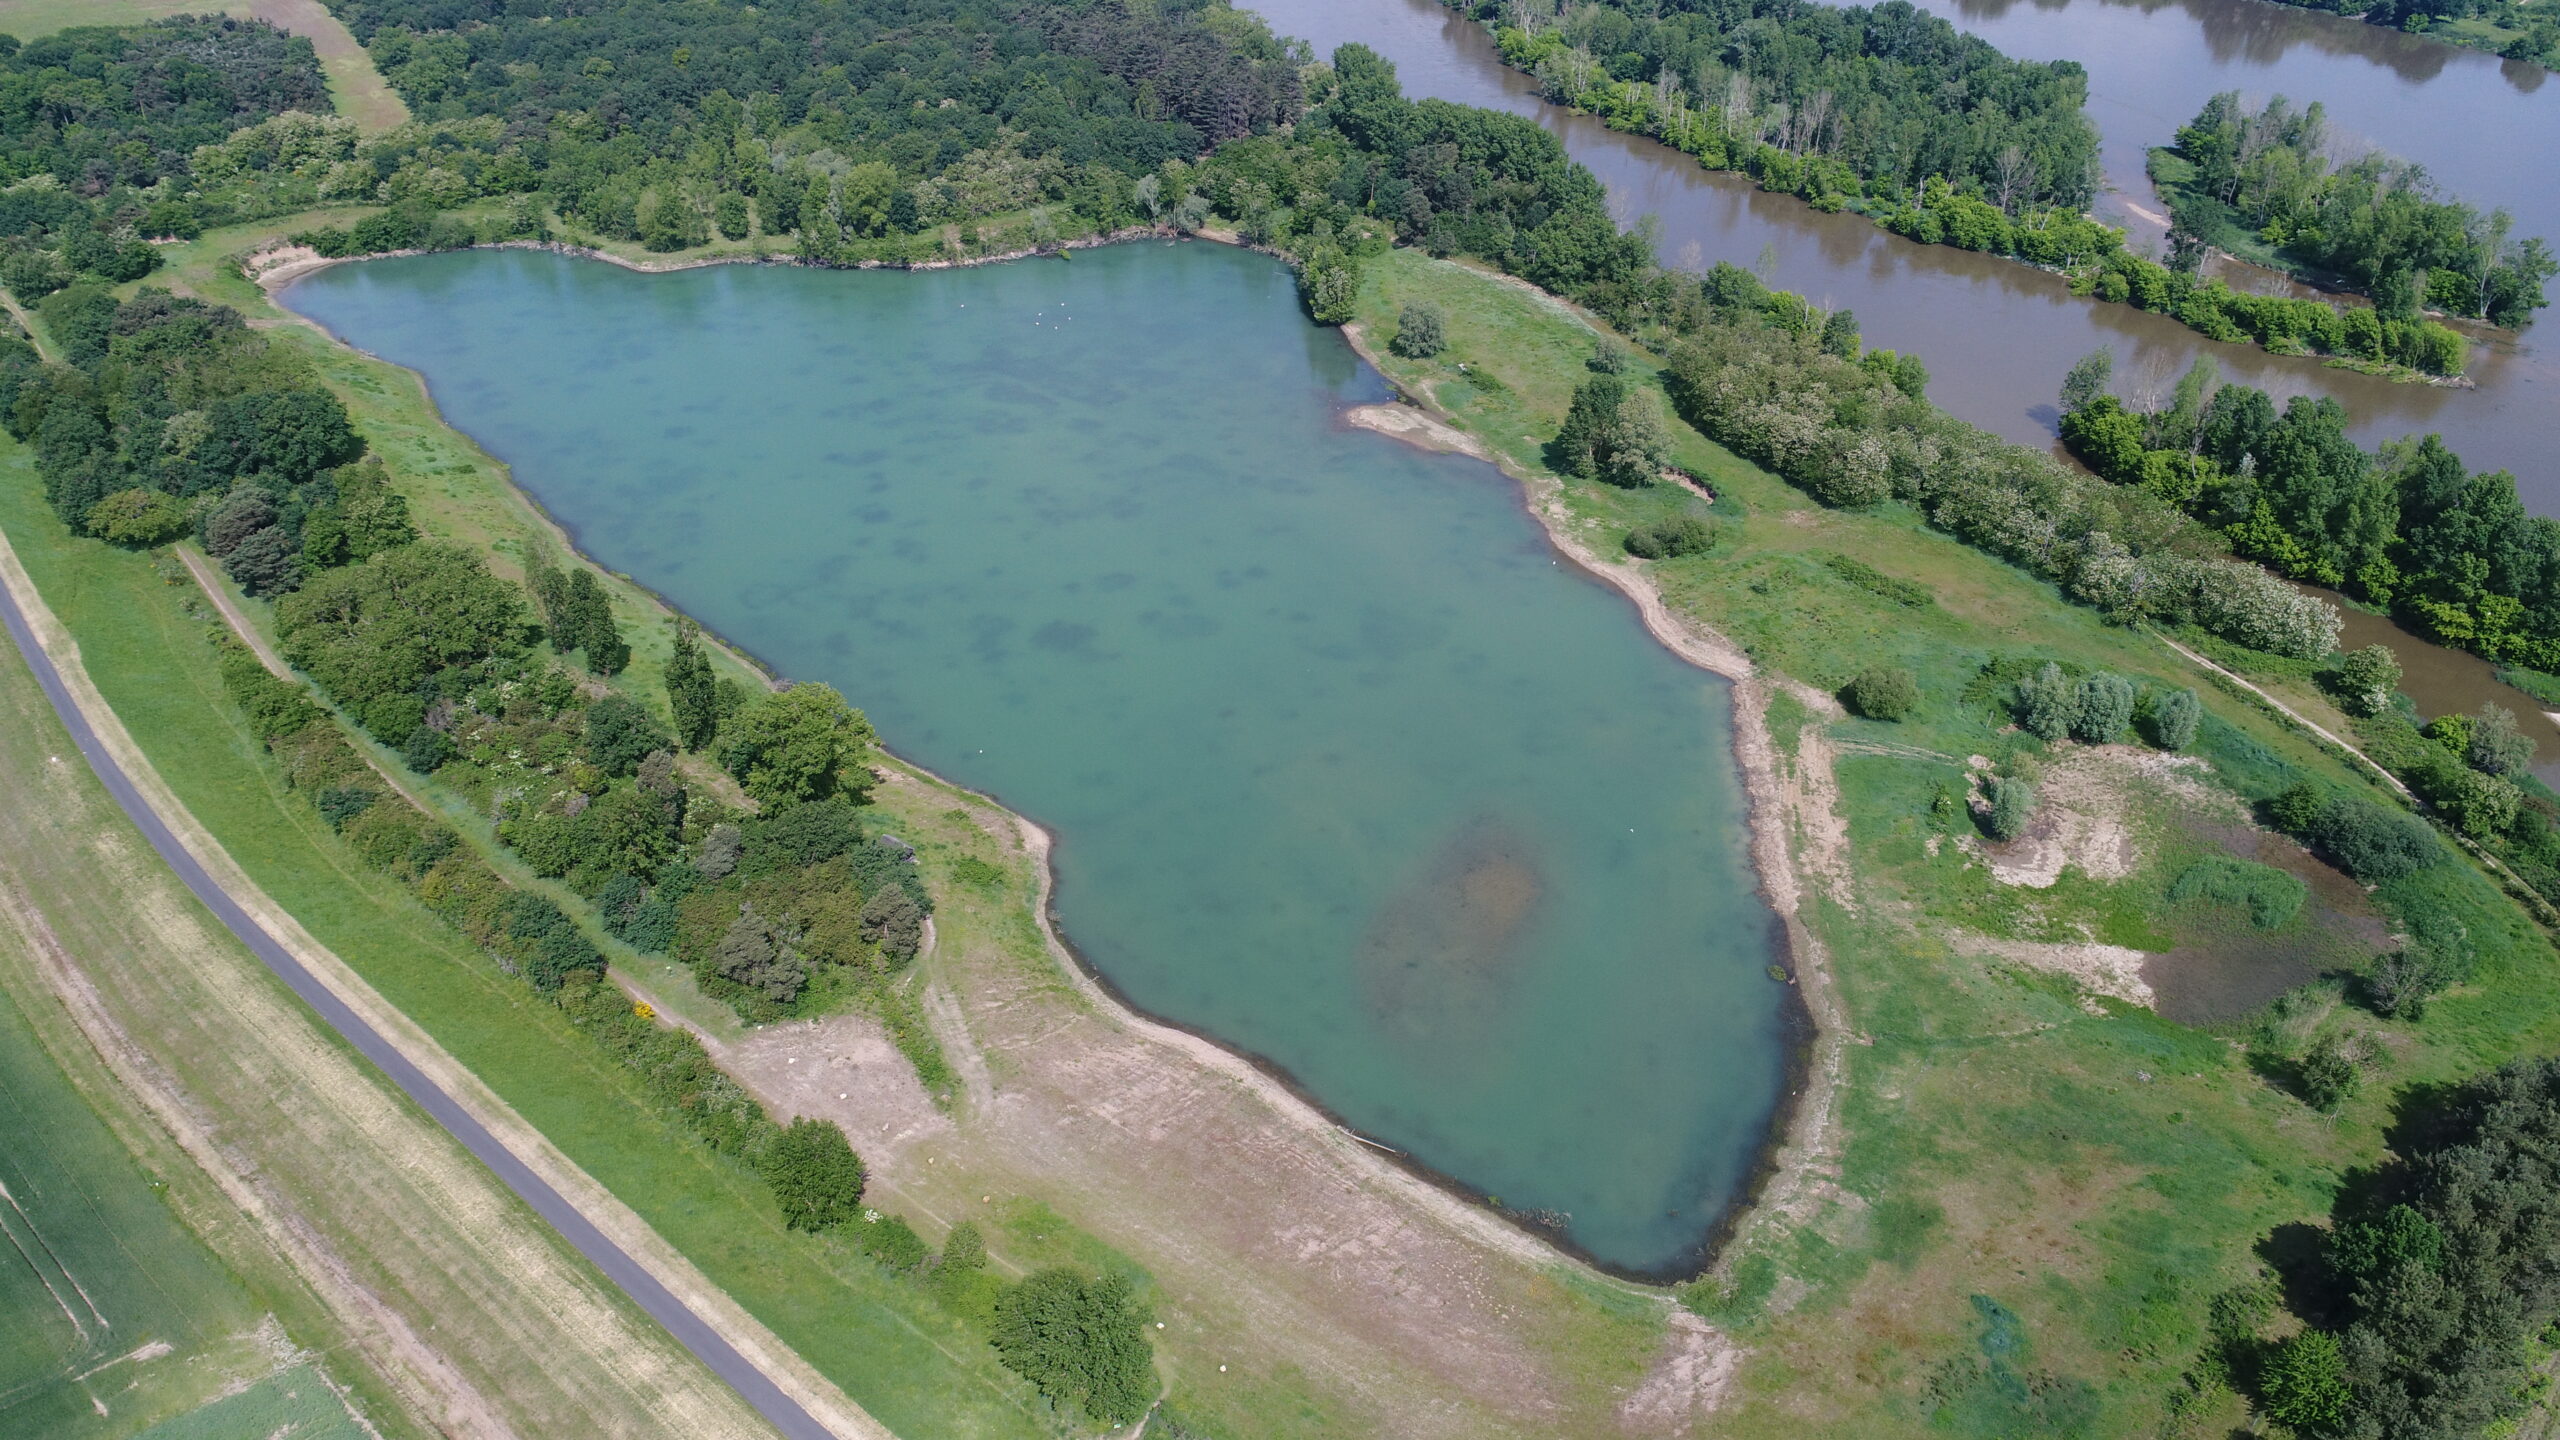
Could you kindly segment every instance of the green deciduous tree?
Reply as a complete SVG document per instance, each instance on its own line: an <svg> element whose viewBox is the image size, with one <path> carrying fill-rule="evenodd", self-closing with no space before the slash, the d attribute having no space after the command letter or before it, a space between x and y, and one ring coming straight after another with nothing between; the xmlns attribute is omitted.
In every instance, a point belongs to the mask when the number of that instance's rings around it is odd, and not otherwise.
<svg viewBox="0 0 2560 1440"><path fill-rule="evenodd" d="M88 532L115 544L135 548L147 548L164 544L185 534L190 526L186 508L172 497L154 490L136 488L111 493L92 506L85 519Z"/></svg>
<svg viewBox="0 0 2560 1440"><path fill-rule="evenodd" d="M687 750L701 750L713 740L720 718L713 673L690 620L677 620L673 648L666 670L665 684L678 742Z"/></svg>
<svg viewBox="0 0 2560 1440"><path fill-rule="evenodd" d="M1429 358L1440 353L1445 345L1445 328L1442 315L1437 307L1421 302L1405 305L1399 315L1397 329L1390 346L1397 354L1411 358Z"/></svg>
<svg viewBox="0 0 2560 1440"><path fill-rule="evenodd" d="M2343 658L2338 669L2338 688L2341 704L2352 714L2369 717L2380 714L2389 707L2391 695L2398 689L2403 673L2395 654L2387 645L2375 644L2351 652Z"/></svg>
<svg viewBox="0 0 2560 1440"><path fill-rule="evenodd" d="M841 789L859 799L869 791L869 776L862 763L874 735L866 719L828 685L807 682L754 702L734 718L724 738L721 760L753 799L772 807L823 799Z"/></svg>
<svg viewBox="0 0 2560 1440"><path fill-rule="evenodd" d="M2073 716L2074 688L2057 663L2049 661L2017 686L2015 712L2018 724L2025 731L2047 741L2059 740L2069 733Z"/></svg>
<svg viewBox="0 0 2560 1440"><path fill-rule="evenodd" d="M867 1178L864 1166L837 1123L805 1116L774 1134L761 1160L761 1169L790 1229L821 1232L851 1220L858 1213Z"/></svg>
<svg viewBox="0 0 2560 1440"><path fill-rule="evenodd" d="M2195 741L2203 711L2199 699L2192 689L2181 688L2176 690L2154 691L2150 697L2144 728L2152 744L2165 751L2184 750Z"/></svg>
<svg viewBox="0 0 2560 1440"><path fill-rule="evenodd" d="M381 696L414 692L434 672L522 649L526 616L520 590L491 576L478 556L457 546L418 542L382 552L361 564L322 572L277 605L277 623L285 656L342 701L359 706Z"/></svg>
<svg viewBox="0 0 2560 1440"><path fill-rule="evenodd" d="M1144 1332L1144 1315L1134 1303L1130 1281L1119 1275L1092 1277L1064 1268L1037 1270L999 1296L991 1341L1006 1366L1025 1377L1055 1402L1074 1407L1096 1422L1115 1427L1136 1423L1152 1405L1157 1391L1151 1345Z"/></svg>
<svg viewBox="0 0 2560 1440"><path fill-rule="evenodd" d="M2071 698L2069 728L2072 735L2085 743L2102 744L2111 742L2131 721L2135 695L2133 684L2123 677L2103 671L2083 677L2074 688Z"/></svg>
<svg viewBox="0 0 2560 1440"><path fill-rule="evenodd" d="M2491 776L2511 776L2523 772L2530 764L2535 752L2535 742L2520 731L2514 711L2490 702L2483 705L2476 718L2466 748L2466 758L2473 767Z"/></svg>

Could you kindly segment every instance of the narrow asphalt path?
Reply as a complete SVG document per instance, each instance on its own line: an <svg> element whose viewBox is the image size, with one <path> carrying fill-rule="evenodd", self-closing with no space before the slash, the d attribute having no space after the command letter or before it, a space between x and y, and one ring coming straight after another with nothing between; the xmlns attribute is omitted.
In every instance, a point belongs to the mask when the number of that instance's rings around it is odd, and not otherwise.
<svg viewBox="0 0 2560 1440"><path fill-rule="evenodd" d="M489 1132L484 1126L320 981L206 873L99 740L6 586L0 586L0 618L94 772L155 850L201 902L332 1029L382 1072L638 1305L790 1440L838 1440L830 1431Z"/></svg>

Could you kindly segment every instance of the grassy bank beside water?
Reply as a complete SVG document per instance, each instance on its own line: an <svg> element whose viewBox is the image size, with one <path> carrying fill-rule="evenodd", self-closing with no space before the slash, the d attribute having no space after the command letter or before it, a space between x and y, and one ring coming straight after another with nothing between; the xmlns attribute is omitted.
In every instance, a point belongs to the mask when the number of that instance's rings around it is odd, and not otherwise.
<svg viewBox="0 0 2560 1440"><path fill-rule="evenodd" d="M2242 1416L2218 1380L2207 1317L2215 1299L2252 1283L2262 1236L2325 1216L2346 1175L2380 1155L2397 1088L2463 1074L2552 1039L2556 1009L2547 942L2474 870L2447 864L2365 898L2317 883L2324 868L2254 828L2243 809L2301 775L2356 786L2356 773L2287 727L2219 692L2169 650L1922 526L1902 509L1835 513L1679 426L1675 459L1716 491L1714 503L1666 483L1634 491L1548 478L1539 452L1584 375L1594 333L1570 308L1500 277L1398 250L1368 267L1359 319L1374 340L1416 299L1443 309L1451 347L1428 362L1380 356L1389 374L1532 479L1533 505L1587 548L1612 554L1629 529L1692 513L1717 527L1709 552L1642 566L1676 613L1718 629L1773 673L1827 692L1874 663L1913 671L1922 709L1899 726L1816 714L1782 692L1792 777L1812 800L1789 816L1815 889L1805 917L1829 946L1856 1030L1838 1149L1812 1202L1755 1219L1714 1277L1684 1294L1750 1353L1720 1426L1742 1433L1979 1433L2133 1434ZM407 903L390 885L326 862L335 838L275 785L244 735L202 736L210 661L180 654L201 626L142 560L56 535L38 578L92 651L92 668L174 782L193 761L222 778L179 785L226 841L282 814L299 817L252 870L294 908L390 916ZM536 1093L562 1048L502 1054L559 1022L450 940L436 964L384 954L400 927L383 918L383 939L340 949L532 1118L667 1233L831 1375L879 1362L802 1342L838 1290L796 1312L743 1240L710 1224L758 1201L715 1177L681 1186L639 1171L679 1139L631 1127L606 1074L590 1074L576 1100ZM491 460L437 421L413 378L293 327L433 533L464 536L506 558L556 541ZM2045 659L2207 693L2201 769L2167 768L2133 748L2047 747L2008 730L1986 664ZM2344 1008L2338 980L2417 907L2459 915L2481 950L2477 977L2415 1024L2382 1024ZM2036 854L1987 854L1962 813L1971 755L2041 784L2078 829L2041 838L2048 884L2008 884L1993 865L2036 870ZM2310 882L2316 901L2267 930L2179 886L2200 863L2237 850ZM2061 969L2093 943L2185 958L2185 973L2156 972L2157 1003L2207 1021L2192 1027L2087 992ZM2281 1087L2287 1060L2327 1033L2370 1049L2372 1083L2332 1119ZM234 233L201 241L176 269L181 284L270 320L274 308L218 262L256 237ZM652 697L664 652L648 597L617 585L616 609L643 652L625 684ZM1258 1405L1212 1404L1212 1433L1327 1433L1342 1423L1284 1424L1269 1391ZM49 526L24 481L2 517L14 538ZM128 613L155 614L168 638L134 655ZM1017 910L1006 944L1043 966L1037 929ZM1586 1362L1631 1381L1640 1352ZM895 821L930 833L939 808Z"/></svg>
<svg viewBox="0 0 2560 1440"><path fill-rule="evenodd" d="M1359 321L1378 340L1415 301L1443 311L1448 349L1426 361L1373 351L1392 379L1530 477L1531 502L1562 535L1645 573L1677 615L1722 632L1771 672L1829 692L1872 665L1908 668L1923 699L1903 724L1813 715L1792 751L1800 785L1836 773L1834 804L1798 810L1796 844L1813 893L1805 918L1828 945L1854 1027L1836 1162L1815 1203L1754 1217L1713 1275L1683 1296L1749 1347L1738 1408L1718 1434L2211 1435L2246 1419L2211 1321L2217 1297L2255 1293L2283 1235L2321 1224L2354 1172L2377 1161L2410 1095L2560 1040L2560 983L2548 940L2482 873L2455 861L2366 893L2250 819L2247 808L2303 776L2366 790L2367 777L2256 707L2240 703L2143 631L2111 627L2041 583L1927 528L1898 504L1863 513L1828 510L1680 426L1675 460L1714 488L1714 503L1666 483L1632 491L1548 476L1540 452L1581 380L1596 337L1584 317L1501 278L1399 249L1370 266ZM1985 665L2032 659L2203 692L2208 717L2188 763L2127 746L2046 745L2011 729ZM2457 914L2480 948L2476 978L2411 1026L2348 1009L2344 983L2413 914ZM1964 810L1973 756L2041 785L2056 833L1988 850ZM2312 899L2267 929L2185 876L2227 856L2300 878ZM2368 1084L2332 1117L2285 1088L2285 1061L2328 1033L2369 1050ZM2141 970L2157 1006L2197 1020L2184 1025L2084 986L2096 945L2163 956ZM1716 527L1706 554L1648 563L1622 557L1628 531L1683 514ZM1643 357L1627 378L1657 384Z"/></svg>

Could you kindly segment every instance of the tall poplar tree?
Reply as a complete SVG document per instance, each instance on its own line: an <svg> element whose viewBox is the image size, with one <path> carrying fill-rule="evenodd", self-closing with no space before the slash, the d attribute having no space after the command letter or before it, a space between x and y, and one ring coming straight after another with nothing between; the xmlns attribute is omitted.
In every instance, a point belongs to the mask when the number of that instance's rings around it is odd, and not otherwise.
<svg viewBox="0 0 2560 1440"><path fill-rule="evenodd" d="M695 628L689 620L678 620L674 648L666 670L666 688L679 743L687 750L699 750L708 745L717 729L718 715L716 688L712 670L695 637Z"/></svg>

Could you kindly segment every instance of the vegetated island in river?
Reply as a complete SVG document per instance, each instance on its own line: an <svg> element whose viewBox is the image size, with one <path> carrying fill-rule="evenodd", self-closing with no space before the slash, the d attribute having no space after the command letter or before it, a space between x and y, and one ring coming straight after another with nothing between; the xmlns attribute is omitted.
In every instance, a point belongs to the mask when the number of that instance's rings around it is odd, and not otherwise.
<svg viewBox="0 0 2560 1440"><path fill-rule="evenodd" d="M2560 70L2560 8L2546 0L2277 0L2301 8L2360 18L2367 24L2394 28L2439 42L2492 53L2509 60Z"/></svg>
<svg viewBox="0 0 2560 1440"><path fill-rule="evenodd" d="M1657 15L1617 0L1575 6L1559 17L1545 1L1443 0L1493 28L1504 62L1537 77L1546 97L1695 157L1704 168L1748 174L1763 190L1796 195L1824 212L1852 211L1907 239L2005 256L2068 276L2074 293L2165 314L2216 340L2256 343L2276 353L2328 355L2332 364L2387 378L2452 384L2468 363L2465 337L2417 312L2421 298L2451 314L2483 315L2489 271L2505 266L2519 277L2508 304L2487 311L2494 324L2519 325L2542 301L2545 252L2506 246L2503 228L2468 244L2489 254L2391 256L2391 266L2416 272L2414 286L2371 288L2387 313L2377 317L2315 299L2252 294L2200 276L2204 247L2190 227L2175 233L2166 265L2125 248L2123 232L2091 218L2098 136L2084 115L2086 75L2075 62L2022 62L1899 0L1872 7L1747 7ZM2416 178L2403 171L2366 198L2368 209L2406 209ZM2469 286L2429 283L2429 267L2466 273ZM2378 229L2347 218L2342 204L2331 229ZM1787 43L1756 43L1750 38L1774 28ZM2454 231L2476 216L2455 206ZM2350 287L2376 286L2393 268ZM2254 260L2251 246L2224 247Z"/></svg>

